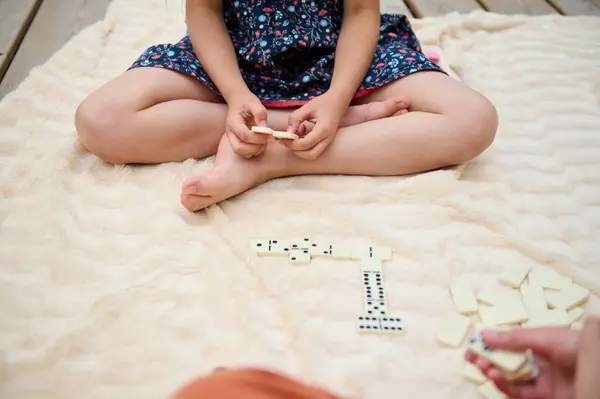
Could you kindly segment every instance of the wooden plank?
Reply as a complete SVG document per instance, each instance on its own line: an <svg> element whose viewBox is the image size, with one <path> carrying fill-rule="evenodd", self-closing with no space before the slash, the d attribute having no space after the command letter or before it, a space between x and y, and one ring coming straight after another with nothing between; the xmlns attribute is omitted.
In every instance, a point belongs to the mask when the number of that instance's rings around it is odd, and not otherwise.
<svg viewBox="0 0 600 399"><path fill-rule="evenodd" d="M412 14L406 5L403 0L381 0L381 12L386 13L398 14L402 14L412 18Z"/></svg>
<svg viewBox="0 0 600 399"><path fill-rule="evenodd" d="M530 15L538 15L557 14L556 9L551 6L546 0L478 0L488 11L500 14L517 15L517 14Z"/></svg>
<svg viewBox="0 0 600 399"><path fill-rule="evenodd" d="M408 6L418 18L429 17L442 16L452 12L458 12L462 14L469 13L472 11L482 9L481 5L475 0L450 0L452 1L444 0L404 0Z"/></svg>
<svg viewBox="0 0 600 399"><path fill-rule="evenodd" d="M0 81L4 75L14 56L42 1L43 0L0 0Z"/></svg>
<svg viewBox="0 0 600 399"><path fill-rule="evenodd" d="M70 39L83 28L102 19L111 0L44 0L39 9L13 60L0 85L0 99L19 85L22 80L26 78L32 68L45 62ZM1 5L8 0L0 0Z"/></svg>
<svg viewBox="0 0 600 399"><path fill-rule="evenodd" d="M595 15L600 16L600 0L547 0L552 4L565 15Z"/></svg>

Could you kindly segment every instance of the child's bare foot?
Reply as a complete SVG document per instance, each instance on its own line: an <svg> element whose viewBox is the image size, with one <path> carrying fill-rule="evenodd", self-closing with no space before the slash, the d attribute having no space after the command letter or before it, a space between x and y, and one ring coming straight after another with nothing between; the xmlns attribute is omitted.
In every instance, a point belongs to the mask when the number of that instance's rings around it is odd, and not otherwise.
<svg viewBox="0 0 600 399"><path fill-rule="evenodd" d="M284 146L272 146L281 148L277 151L267 151L260 157L245 159L235 154L227 138L223 136L219 145L213 169L198 176L188 178L182 185L181 202L183 206L192 212L200 210L241 193L266 181L276 177L276 173L279 164L273 155L275 153L281 154Z"/></svg>
<svg viewBox="0 0 600 399"><path fill-rule="evenodd" d="M227 138L223 137L218 148L214 168L201 175L189 178L182 184L181 201L182 205L190 211L197 211L232 197L269 180L281 176L284 165L287 149L282 146L274 146L260 157L249 159L241 158L234 153ZM402 97L395 97L382 102L377 102L349 107L341 122L339 127L345 127L377 119L399 115L408 112L409 101Z"/></svg>
<svg viewBox="0 0 600 399"><path fill-rule="evenodd" d="M362 105L350 106L340 122L340 127L345 127L367 122L373 120L394 116L401 115L408 112L410 102L407 98L399 96L400 97L393 97L384 101L378 102L374 102Z"/></svg>

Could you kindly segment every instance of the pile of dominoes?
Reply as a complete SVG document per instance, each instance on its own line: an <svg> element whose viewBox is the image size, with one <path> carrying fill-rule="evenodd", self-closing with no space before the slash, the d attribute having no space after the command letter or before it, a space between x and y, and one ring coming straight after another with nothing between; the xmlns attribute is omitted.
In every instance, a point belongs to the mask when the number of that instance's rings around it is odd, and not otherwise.
<svg viewBox="0 0 600 399"><path fill-rule="evenodd" d="M313 242L309 237L288 240L272 239L257 239L251 241L251 249L259 256L275 256L288 257L290 263L297 265L310 263L312 258L328 258L338 260L356 260L360 261L363 285L364 307L364 314L358 317L357 322L358 331L362 333L392 333L399 334L403 333L402 320L398 317L388 315L388 309L385 292L385 287L383 275L383 262L392 260L392 251L389 247L375 246L370 244L349 246L340 244L320 243Z"/></svg>
<svg viewBox="0 0 600 399"><path fill-rule="evenodd" d="M530 351L520 353L505 351L487 347L483 343L479 334L483 329L495 329L495 330L549 326L564 326L576 329L581 328L580 320L584 314L583 306L588 300L590 293L588 289L574 283L572 279L545 269L533 269L527 266L517 265L506 267L495 284L486 286L476 293L470 281L464 275L453 281L450 287L450 293L457 312L446 317L437 334L437 341L442 345L457 348L461 347L467 335L474 325L474 334L467 342L466 347L476 354L485 358L501 370L507 380L526 381L536 379L538 371ZM473 365L465 361L462 372L464 379L479 385L479 392L487 399L502 399L506 397Z"/></svg>

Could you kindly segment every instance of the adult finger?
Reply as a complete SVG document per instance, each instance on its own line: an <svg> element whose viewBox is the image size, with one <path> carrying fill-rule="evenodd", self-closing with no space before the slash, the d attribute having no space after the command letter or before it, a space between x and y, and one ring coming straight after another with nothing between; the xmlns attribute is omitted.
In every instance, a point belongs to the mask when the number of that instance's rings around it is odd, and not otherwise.
<svg viewBox="0 0 600 399"><path fill-rule="evenodd" d="M298 157L309 160L314 160L318 158L328 147L332 140L326 139L320 142L310 149L305 151L296 151L295 153Z"/></svg>
<svg viewBox="0 0 600 399"><path fill-rule="evenodd" d="M257 153L259 149L259 145L246 143L242 142L236 134L232 132L228 132L227 135L231 146L234 152L238 155L244 158L249 159Z"/></svg>
<svg viewBox="0 0 600 399"><path fill-rule="evenodd" d="M535 353L546 358L551 358L566 363L574 364L577 352L577 344L578 332L568 328L562 327L543 327L539 328L519 328L508 331L494 331L488 330L482 332L482 340L489 346L493 348L515 351L522 351L530 349Z"/></svg>
<svg viewBox="0 0 600 399"><path fill-rule="evenodd" d="M304 105L304 106L296 110L290 114L288 124L289 124L288 131L289 132L294 134L298 134L300 126L304 122L310 120L313 116L313 111L311 107Z"/></svg>
<svg viewBox="0 0 600 399"><path fill-rule="evenodd" d="M581 399L597 399L600 392L600 383L599 379L600 373L600 318L596 317L589 317L586 321L583 328L580 332L576 371L575 386L576 398Z"/></svg>

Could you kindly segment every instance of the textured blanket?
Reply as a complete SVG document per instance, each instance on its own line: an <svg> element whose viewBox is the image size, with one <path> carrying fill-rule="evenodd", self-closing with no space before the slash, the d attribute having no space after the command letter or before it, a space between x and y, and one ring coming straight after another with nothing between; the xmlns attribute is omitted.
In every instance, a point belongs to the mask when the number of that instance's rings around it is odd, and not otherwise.
<svg viewBox="0 0 600 399"><path fill-rule="evenodd" d="M587 311L599 311L600 267L600 18L509 17L480 13L414 21L423 44L440 45L453 68L467 83L486 94L498 106L501 122L497 141L483 156L463 167L401 178L310 176L275 180L199 214L189 214L179 205L179 188L185 177L208 169L212 159L147 167L116 167L104 164L78 147L72 118L77 105L92 90L123 71L148 44L178 40L185 30L184 15L178 0L115 0L105 20L84 30L0 103L0 314L0 396L13 399L114 398L166 399L184 381L220 365L271 367L353 398L477 398L476 387L460 380L461 351L438 348L434 335L444 315L452 309L448 288L449 279L467 273L477 287L494 280L507 263L526 263L552 269L570 276L593 292ZM330 240L365 240L394 248L394 259L384 266L389 308L404 319L406 336L359 336L355 317L362 312L362 292L358 263L320 259L305 266L293 266L285 259L258 259L248 250L251 238L285 238L305 235Z"/></svg>

